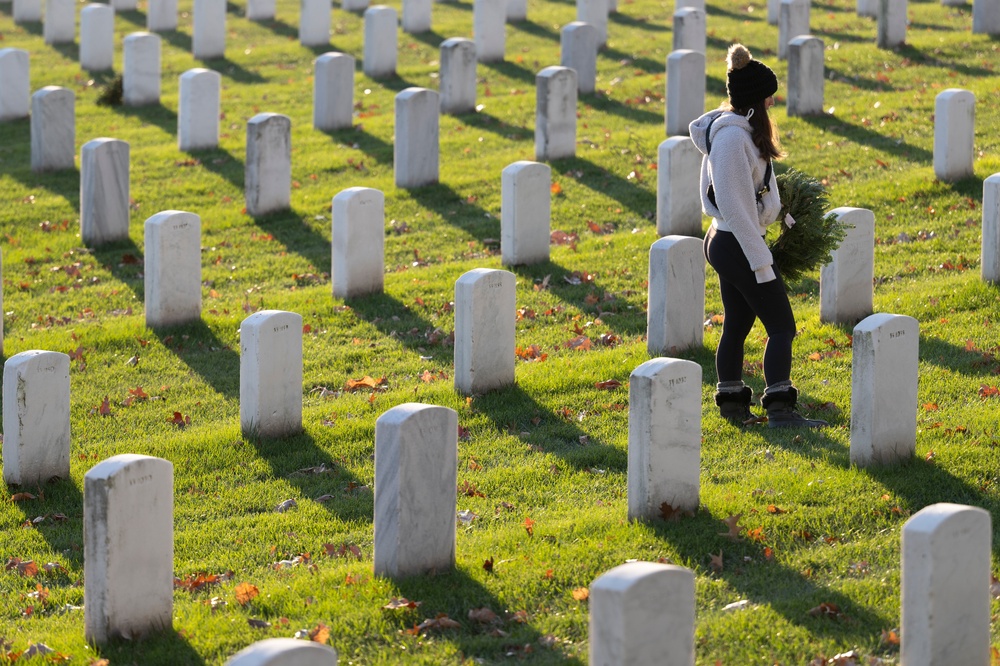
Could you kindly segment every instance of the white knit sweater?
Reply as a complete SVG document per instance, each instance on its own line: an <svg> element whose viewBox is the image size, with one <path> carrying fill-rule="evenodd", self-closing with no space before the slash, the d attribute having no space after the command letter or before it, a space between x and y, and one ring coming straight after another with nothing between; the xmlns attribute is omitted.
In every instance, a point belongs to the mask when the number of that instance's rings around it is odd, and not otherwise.
<svg viewBox="0 0 1000 666"><path fill-rule="evenodd" d="M775 279L772 267L772 256L763 238L769 225L775 221L781 207L776 181L772 172L769 192L763 195L761 203L756 203L755 194L762 186L767 164L752 141L750 124L746 118L734 113L717 109L703 115L689 125L690 135L695 145L704 155L701 166L700 187L703 211L714 218L713 223L719 230L733 232L760 284ZM713 116L717 118L711 126L711 154L707 152L706 131ZM710 183L714 185L716 205L711 204L706 192Z"/></svg>

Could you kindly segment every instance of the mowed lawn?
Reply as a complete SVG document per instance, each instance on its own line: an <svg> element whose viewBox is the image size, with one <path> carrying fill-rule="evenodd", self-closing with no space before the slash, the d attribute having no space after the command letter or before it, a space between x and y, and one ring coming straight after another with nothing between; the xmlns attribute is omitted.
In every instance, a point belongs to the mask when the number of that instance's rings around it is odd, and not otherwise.
<svg viewBox="0 0 1000 666"><path fill-rule="evenodd" d="M820 324L818 272L789 286L799 330L793 370L804 412L832 422L824 431L738 430L718 417L712 396L721 307L715 273L707 272L704 347L676 354L702 365L701 509L677 522L626 520L629 373L651 357L645 343L648 248L656 239L657 148L664 133L665 60L671 49L673 3L621 0L598 60L597 93L579 97L576 158L552 161L552 249L549 263L511 269L517 277L516 386L468 399L453 390L454 281L473 267L500 268L500 172L513 161L534 159L535 74L559 61L559 29L577 16L572 1L528 2L528 20L506 27L506 60L478 67L477 113L440 119L440 184L404 191L392 184L393 96L409 86L438 87L440 41L472 35L472 2L436 2L431 33L399 36L398 76L378 81L362 75L363 17L334 8L330 48L305 48L297 42L299 3L279 0L276 21L248 22L243 2L227 5L226 58L202 62L191 57L192 2L180 0L180 29L162 35L162 104L140 109L96 104L111 75L81 72L77 44L46 46L40 24L14 25L12 4L0 4L0 47L29 51L32 90L58 84L76 93L76 149L98 136L130 142L130 241L87 250L79 239L80 172L31 173L29 120L0 123L0 248L3 254L4 354L40 349L71 354L71 478L40 487L6 488L35 498L0 502L0 643L10 658L40 642L55 651L32 663L217 664L257 639L310 633L336 647L344 664L587 663L589 585L598 575L628 560L669 561L695 570L698 664L815 664L856 649L860 663L899 662L900 531L908 516L937 501L1000 509L1000 307L997 288L980 280L982 180L1000 170L999 39L971 33L972 7L910 1L906 45L892 51L875 48L876 25L846 0L813 2L810 26L826 45L825 114L808 118L785 117L786 63L776 59L778 28L767 24L765 3L709 2L706 109L725 98L725 48L739 40L776 71L782 84L774 114L787 155L775 168L797 168L827 184L831 205L870 208L876 216L874 309L920 320L920 353L916 457L899 467L860 469L850 466L851 326ZM83 632L83 477L100 460L125 452L162 457L174 464L174 628L140 639L88 647ZM399 581L372 574L375 419L406 401L447 406L459 412L458 510L472 512L458 525L456 569ZM261 308L294 311L304 320L304 433L284 440L244 438L239 428L239 330L242 319ZM203 318L199 324L152 331L144 323L143 220L171 208L197 213L202 221ZM346 301L330 296L331 197L353 185L377 188L386 194L385 293ZM292 209L255 219L244 212L245 123L260 111L287 114L292 123ZM974 177L955 183L938 182L932 168L935 95L956 86L977 96ZM223 74L220 148L187 153L177 150L178 76L203 65ZM313 59L329 49L357 57L354 128L328 133L312 129ZM145 27L145 1L117 15L115 71L122 71L121 39ZM750 335L745 378L759 395L764 331L758 326ZM385 378L379 388L347 391L348 380ZM458 628L419 627L442 614L458 622ZM400 596L420 605L385 609ZM993 573L1000 573L994 524ZM744 599L745 611L722 610Z"/></svg>

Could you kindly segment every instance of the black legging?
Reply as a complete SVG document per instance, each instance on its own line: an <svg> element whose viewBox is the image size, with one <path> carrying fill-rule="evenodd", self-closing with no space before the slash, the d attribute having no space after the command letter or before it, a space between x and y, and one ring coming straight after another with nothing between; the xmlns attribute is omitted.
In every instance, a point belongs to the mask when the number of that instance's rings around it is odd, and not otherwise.
<svg viewBox="0 0 1000 666"><path fill-rule="evenodd" d="M758 283L737 239L732 233L718 230L713 225L705 238L703 248L707 261L719 273L721 298L724 310L723 329L716 355L716 367L719 382L741 381L743 372L744 343L757 317L761 319L768 336L763 361L764 378L768 386L789 380L792 356L792 341L795 335L796 326L783 279L774 265L776 279L762 284Z"/></svg>

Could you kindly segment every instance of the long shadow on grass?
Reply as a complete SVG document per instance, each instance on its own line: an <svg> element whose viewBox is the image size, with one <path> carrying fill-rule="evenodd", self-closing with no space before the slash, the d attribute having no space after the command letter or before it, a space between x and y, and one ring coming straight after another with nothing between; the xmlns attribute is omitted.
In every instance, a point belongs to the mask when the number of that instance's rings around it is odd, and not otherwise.
<svg viewBox="0 0 1000 666"><path fill-rule="evenodd" d="M456 119L468 126L494 133L507 140L534 140L534 129L509 124L500 118L485 112L481 111L454 116Z"/></svg>
<svg viewBox="0 0 1000 666"><path fill-rule="evenodd" d="M599 52L599 56L603 56L616 62L620 62L624 60L629 60L633 68L642 70L647 74L663 74L665 71L665 61L659 61L651 58L635 56L636 55L609 46Z"/></svg>
<svg viewBox="0 0 1000 666"><path fill-rule="evenodd" d="M580 277L587 270L571 269L551 260L547 262L525 266L504 267L515 274L523 281L537 285L547 278L548 292L563 303L569 304L588 314L601 319L610 332L623 339L646 334L646 314L642 308L628 309L628 302L611 293L604 290L597 281L586 281ZM567 334L567 339L579 334L570 330ZM609 339L610 344L616 344L622 340Z"/></svg>
<svg viewBox="0 0 1000 666"><path fill-rule="evenodd" d="M26 119L11 121L0 125L0 143L6 156L19 159L0 159L0 173L11 176L32 191L42 189L65 200L73 210L79 211L80 179L80 172L78 168L36 173L30 170L30 121ZM19 205L19 203L7 200L8 205Z"/></svg>
<svg viewBox="0 0 1000 666"><path fill-rule="evenodd" d="M576 413L569 409L562 415L537 402L529 393L515 385L486 393L473 401L474 409L490 418L498 430L515 435L523 433L524 441L537 450L559 456L567 463L578 469L600 468L618 471L627 470L627 452L620 448L590 440L587 432L575 425ZM570 375L563 378L566 384L576 383L591 389L590 382L582 382ZM627 413L623 409L621 419L624 425L627 421Z"/></svg>
<svg viewBox="0 0 1000 666"><path fill-rule="evenodd" d="M511 25L517 29L533 36L548 39L556 42L560 42L561 36L559 32L551 29L529 19L517 22Z"/></svg>
<svg viewBox="0 0 1000 666"><path fill-rule="evenodd" d="M595 192L612 198L641 217L654 214L656 209L656 193L633 183L627 179L611 172L589 160L579 157L574 157L549 161L553 171L562 175L583 172L583 177L576 177L577 181Z"/></svg>
<svg viewBox="0 0 1000 666"><path fill-rule="evenodd" d="M851 141L874 148L905 159L930 164L933 158L932 152L882 134L858 124L849 123L842 118L823 114L824 115L803 116L802 120L821 129L844 137Z"/></svg>
<svg viewBox="0 0 1000 666"><path fill-rule="evenodd" d="M297 435L283 438L249 438L259 456L270 466L275 477L285 480L297 488L301 497L319 501L328 511L346 522L371 523L374 510L373 495L370 489L362 484L358 478L320 446L308 431Z"/></svg>
<svg viewBox="0 0 1000 666"><path fill-rule="evenodd" d="M909 44L905 44L894 51L899 55L908 58L915 64L939 68L944 71L954 72L968 76L979 77L994 77L996 72L980 67L970 66L959 62L949 61L935 57L933 50L929 48L923 51Z"/></svg>
<svg viewBox="0 0 1000 666"><path fill-rule="evenodd" d="M18 492L28 492L35 495L38 499L16 504L15 508L23 512L19 523L23 525L37 517L44 517L43 521L32 525L35 531L46 543L51 553L61 554L76 567L83 567L83 504L82 489L77 487L70 479L54 479L48 483L37 486L7 486L7 488L18 488ZM87 456L80 452L78 445L73 445L70 452L71 460ZM66 580L62 582L67 586L74 584L67 574L61 573ZM99 460L95 459L81 464L89 467L98 464ZM58 520L52 517L60 515L66 518ZM57 572L52 572L56 576L61 575Z"/></svg>
<svg viewBox="0 0 1000 666"><path fill-rule="evenodd" d="M200 377L218 393L230 399L239 399L240 363L239 353L227 343L219 338L203 319L195 322L176 326L154 328L153 333L165 349L172 352L196 374Z"/></svg>
<svg viewBox="0 0 1000 666"><path fill-rule="evenodd" d="M588 95L583 98L583 102L598 111L618 116L627 120L642 124L663 124L665 119L663 113L648 111L604 95ZM662 93L662 89L649 96L654 98Z"/></svg>
<svg viewBox="0 0 1000 666"><path fill-rule="evenodd" d="M583 664L579 659L566 657L554 651L549 659L545 659L545 651L536 644L542 635L529 622L523 623L503 617L508 603L495 596L479 582L461 570L454 570L441 574L406 577L393 582L399 597L423 601L417 618L432 618L442 612L463 624L460 629L444 633L439 639L454 644L465 658L478 662L500 663L513 657L536 662L569 664ZM483 624L467 619L469 611L488 607L501 617L495 622ZM506 634L494 636L494 630L499 624ZM399 625L400 632L411 628L404 620Z"/></svg>
<svg viewBox="0 0 1000 666"><path fill-rule="evenodd" d="M902 499L906 509L914 513L927 506L935 503L946 502L982 507L995 515L1000 509L1000 498L957 477L944 469L936 463L918 458L914 458L904 463L896 465L867 467L862 470L867 475L885 486L894 495ZM994 540L994 551L1000 551L1000 545ZM994 526L994 534L1000 533L1000 526ZM993 476L984 470L984 477Z"/></svg>
<svg viewBox="0 0 1000 666"><path fill-rule="evenodd" d="M921 361L949 369L954 372L973 377L978 377L985 383L993 383L997 381L997 373L1000 373L1000 362L995 355L995 350L972 348L957 345L929 335L920 335L919 350L919 356Z"/></svg>
<svg viewBox="0 0 1000 666"><path fill-rule="evenodd" d="M635 17L624 14L621 11L609 12L608 18L609 24L612 23L653 32L668 32L672 31L672 27L651 23L644 17ZM745 16L739 15L740 19L745 19Z"/></svg>
<svg viewBox="0 0 1000 666"><path fill-rule="evenodd" d="M171 629L147 635L137 640L113 640L96 648L95 657L100 657L112 663L151 664L170 664L174 666L199 666L206 663L184 636Z"/></svg>
<svg viewBox="0 0 1000 666"><path fill-rule="evenodd" d="M536 73L524 66L512 62L504 61L496 61L498 62L480 63L480 67L491 71L514 80L519 80L526 84L531 86L533 91L536 81Z"/></svg>
<svg viewBox="0 0 1000 666"><path fill-rule="evenodd" d="M825 71L828 79L832 81L841 80L846 82L850 82L851 85L864 90L883 92L896 92L896 87L890 84L860 75L852 75L843 72L834 67L827 66Z"/></svg>
<svg viewBox="0 0 1000 666"><path fill-rule="evenodd" d="M347 300L347 304L358 318L374 326L385 336L390 337L409 349L416 351L422 349L421 354L431 353L435 356L441 355L442 346L451 342L447 333L437 328L434 323L398 299L386 293L380 293ZM452 352L448 347L448 356Z"/></svg>
<svg viewBox="0 0 1000 666"><path fill-rule="evenodd" d="M393 144L365 131L360 124L348 129L325 131L331 138L348 146L354 146L378 163L392 165L394 158L394 148ZM356 165L359 171L363 171L363 165ZM359 173L359 181L364 177Z"/></svg>
<svg viewBox="0 0 1000 666"><path fill-rule="evenodd" d="M297 254L309 261L314 272L324 272L324 268L330 266L331 239L318 231L309 224L310 214L293 210L284 210L254 218L254 223L262 230L270 234L289 251Z"/></svg>
<svg viewBox="0 0 1000 666"><path fill-rule="evenodd" d="M707 564L711 554L722 553L723 569L714 575L738 591L739 596L757 604L767 605L793 625L801 626L811 633L845 644L877 642L881 630L895 625L898 620L880 614L852 598L832 588L816 584L798 571L766 558L765 543L742 539L734 541L718 534L724 530L723 515L714 516L702 508L694 518L672 523L659 520L650 521L649 525L657 535L674 548L680 556L680 562L689 567ZM843 615L839 618L809 615L809 611L824 603L835 604Z"/></svg>
<svg viewBox="0 0 1000 666"><path fill-rule="evenodd" d="M133 239L130 238L105 244L93 249L93 257L102 267L133 292L139 303L144 303L144 280L142 276L144 257L142 251ZM130 228L134 230L137 222L133 218L130 222ZM139 235L142 236L142 223L139 223Z"/></svg>

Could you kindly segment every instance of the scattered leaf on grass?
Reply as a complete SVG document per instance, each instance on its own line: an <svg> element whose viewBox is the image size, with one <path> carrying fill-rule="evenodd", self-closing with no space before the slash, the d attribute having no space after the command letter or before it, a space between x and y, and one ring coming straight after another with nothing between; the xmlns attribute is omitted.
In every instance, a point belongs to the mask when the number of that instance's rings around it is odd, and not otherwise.
<svg viewBox="0 0 1000 666"><path fill-rule="evenodd" d="M11 496L11 501L18 502L18 501L33 500L38 498L34 495L26 492L15 493L15 494Z"/></svg>
<svg viewBox="0 0 1000 666"><path fill-rule="evenodd" d="M722 520L727 525L728 531L723 533L719 533L719 535L726 536L733 540L738 540L740 537L740 533L742 529L738 524L738 522L742 516L742 514L733 514Z"/></svg>
<svg viewBox="0 0 1000 666"><path fill-rule="evenodd" d="M894 629L882 630L881 635L881 642L887 645L896 646L900 646L900 636L898 628L892 628Z"/></svg>
<svg viewBox="0 0 1000 666"><path fill-rule="evenodd" d="M5 570L16 569L20 575L31 578L38 574L38 565L32 560L22 560L19 558L14 557L9 558L5 566Z"/></svg>
<svg viewBox="0 0 1000 666"><path fill-rule="evenodd" d="M621 386L621 381L614 379L611 379L603 381L597 382L595 384L596 388L604 390L609 390L617 388Z"/></svg>
<svg viewBox="0 0 1000 666"><path fill-rule="evenodd" d="M440 613L434 618L429 618L405 632L416 636L427 630L442 630L462 627L460 623L452 619L446 613Z"/></svg>
<svg viewBox="0 0 1000 666"><path fill-rule="evenodd" d="M489 573L493 573L494 569L494 559L491 555L491 557L485 560L483 564L483 569Z"/></svg>
<svg viewBox="0 0 1000 666"><path fill-rule="evenodd" d="M825 617L835 619L837 619L843 616L842 612L837 605L833 603L823 602L817 606L808 610L807 614L816 617Z"/></svg>
<svg viewBox="0 0 1000 666"><path fill-rule="evenodd" d="M167 421L171 424L177 426L182 429L187 425L191 424L191 417L182 415L183 414L174 410L172 417L168 417Z"/></svg>
<svg viewBox="0 0 1000 666"><path fill-rule="evenodd" d="M420 606L423 602L409 600L404 597L394 597L381 608L388 610L409 609L414 609Z"/></svg>
<svg viewBox="0 0 1000 666"><path fill-rule="evenodd" d="M991 596L995 599L1000 599L1000 580L995 576L991 575L991 579L990 590Z"/></svg>
<svg viewBox="0 0 1000 666"><path fill-rule="evenodd" d="M244 582L237 585L235 589L235 593L237 602L244 606L247 604L260 594L257 586Z"/></svg>
<svg viewBox="0 0 1000 666"><path fill-rule="evenodd" d="M473 621L483 624L489 624L498 621L499 619L498 615L488 607L484 607L475 609L470 609L468 612L468 618Z"/></svg>
<svg viewBox="0 0 1000 666"><path fill-rule="evenodd" d="M310 640L322 644L326 644L329 639L329 629L324 623L318 623L308 634Z"/></svg>
<svg viewBox="0 0 1000 666"><path fill-rule="evenodd" d="M572 590L572 596L574 600L579 601L586 601L589 597L589 588L584 587L580 587Z"/></svg>
<svg viewBox="0 0 1000 666"><path fill-rule="evenodd" d="M773 514L782 514L787 512L773 504L769 504L767 507L767 512Z"/></svg>
<svg viewBox="0 0 1000 666"><path fill-rule="evenodd" d="M248 618L248 625L252 628L256 628L263 629L271 627L271 623L261 619Z"/></svg>
<svg viewBox="0 0 1000 666"><path fill-rule="evenodd" d="M345 391L351 392L367 388L373 389L385 386L387 385L387 380L384 376L377 379L367 375L360 379L348 379L345 385Z"/></svg>
<svg viewBox="0 0 1000 666"><path fill-rule="evenodd" d="M526 517L523 525L529 537L533 535L533 527L536 523L530 517Z"/></svg>
<svg viewBox="0 0 1000 666"><path fill-rule="evenodd" d="M290 498L280 503L274 510L279 513L283 513L293 508L297 507L297 503L294 498Z"/></svg>
<svg viewBox="0 0 1000 666"><path fill-rule="evenodd" d="M718 555L712 554L714 553L709 553L710 559L710 566L712 570L718 573L723 570L723 553L721 549Z"/></svg>

